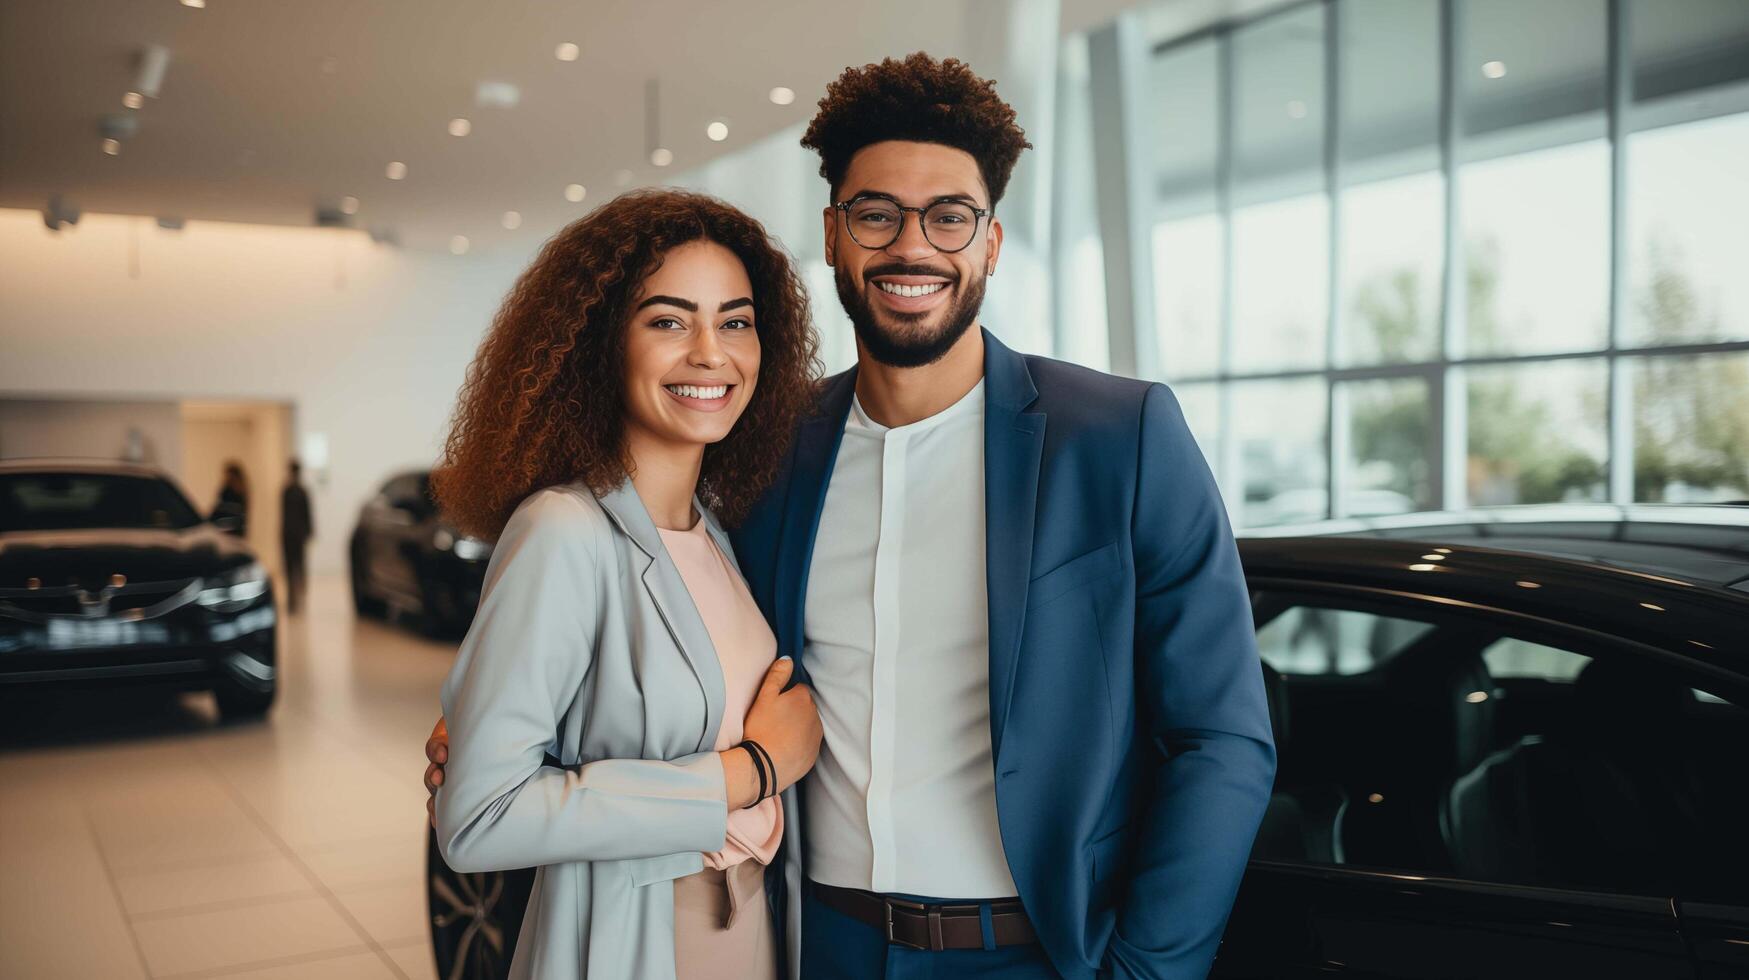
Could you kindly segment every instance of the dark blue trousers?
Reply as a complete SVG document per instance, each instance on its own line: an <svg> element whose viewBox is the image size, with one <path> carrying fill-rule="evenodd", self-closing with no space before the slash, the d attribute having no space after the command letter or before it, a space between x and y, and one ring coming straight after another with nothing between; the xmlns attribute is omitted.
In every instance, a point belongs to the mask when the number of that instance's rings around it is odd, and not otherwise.
<svg viewBox="0 0 1749 980"><path fill-rule="evenodd" d="M1038 943L989 949L929 951L888 944L881 930L847 916L817 901L810 888L804 888L801 951L801 974L804 980L1061 980ZM934 904L942 899L925 899Z"/></svg>

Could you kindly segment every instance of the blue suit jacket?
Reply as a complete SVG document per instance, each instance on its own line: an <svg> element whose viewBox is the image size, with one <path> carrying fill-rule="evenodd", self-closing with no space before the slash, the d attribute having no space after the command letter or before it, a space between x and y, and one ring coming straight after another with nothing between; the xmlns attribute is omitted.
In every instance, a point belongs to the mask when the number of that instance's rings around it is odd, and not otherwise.
<svg viewBox="0 0 1749 980"><path fill-rule="evenodd" d="M1066 977L1202 978L1209 969L1270 792L1275 758L1247 591L1220 495L1168 388L1011 351L986 332L985 466L991 719L1000 832L1013 879L1053 964ZM817 415L802 424L780 478L733 536L745 576L778 637L780 653L795 656L803 677L803 604L819 518L854 388L855 369L827 380Z"/></svg>

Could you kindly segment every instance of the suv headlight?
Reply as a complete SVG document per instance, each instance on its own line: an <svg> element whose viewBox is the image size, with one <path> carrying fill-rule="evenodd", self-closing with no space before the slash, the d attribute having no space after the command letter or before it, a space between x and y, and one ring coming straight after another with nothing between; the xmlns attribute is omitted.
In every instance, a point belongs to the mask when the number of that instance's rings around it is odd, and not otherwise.
<svg viewBox="0 0 1749 980"><path fill-rule="evenodd" d="M451 551L456 557L465 561L481 560L489 555L491 548L489 544L481 540L452 532L446 528L440 528L434 533L433 542L438 549Z"/></svg>
<svg viewBox="0 0 1749 980"><path fill-rule="evenodd" d="M236 607L260 597L268 591L268 577L265 568L258 562L251 562L220 575L207 578L196 600L202 605L211 608Z"/></svg>

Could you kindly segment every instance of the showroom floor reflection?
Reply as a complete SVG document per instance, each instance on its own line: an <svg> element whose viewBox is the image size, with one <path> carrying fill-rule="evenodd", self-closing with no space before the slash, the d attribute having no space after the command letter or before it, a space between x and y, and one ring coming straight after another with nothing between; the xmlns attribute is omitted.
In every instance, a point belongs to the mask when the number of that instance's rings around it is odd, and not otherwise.
<svg viewBox="0 0 1749 980"><path fill-rule="evenodd" d="M0 881L0 977L41 978L389 978L434 978L425 924L423 742L437 711L437 691L451 662L453 645L427 640L402 627L354 620L343 579L314 579L309 613L282 621L280 698L264 724L219 726L209 696L127 693L5 695L0 710Z"/></svg>

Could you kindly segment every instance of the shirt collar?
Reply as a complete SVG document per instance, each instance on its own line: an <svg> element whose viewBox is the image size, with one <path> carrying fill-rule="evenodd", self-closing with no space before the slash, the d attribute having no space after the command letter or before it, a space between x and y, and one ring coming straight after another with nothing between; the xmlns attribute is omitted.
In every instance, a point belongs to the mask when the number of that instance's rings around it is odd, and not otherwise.
<svg viewBox="0 0 1749 980"><path fill-rule="evenodd" d="M909 434L925 431L954 419L982 411L985 398L985 381L981 379L974 387L953 404L934 415L903 426L889 427L881 425L866 414L857 396L853 392L851 408L846 421L846 431L861 430L883 435L890 432Z"/></svg>

